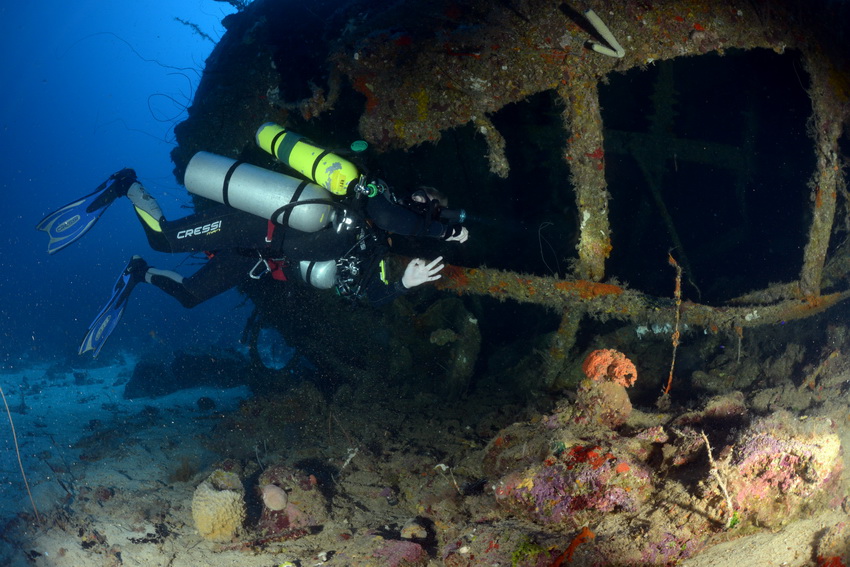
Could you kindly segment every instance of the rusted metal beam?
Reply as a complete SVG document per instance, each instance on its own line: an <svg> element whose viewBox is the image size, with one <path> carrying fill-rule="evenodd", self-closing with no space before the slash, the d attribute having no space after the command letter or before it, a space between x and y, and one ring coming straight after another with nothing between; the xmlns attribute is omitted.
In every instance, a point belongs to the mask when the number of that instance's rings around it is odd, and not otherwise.
<svg viewBox="0 0 850 567"><path fill-rule="evenodd" d="M811 79L810 97L812 101L813 114L809 126L811 135L814 141L817 160L816 170L809 184L811 191L811 212L812 220L804 253L800 279L800 293L804 296L817 296L821 289L825 263L834 221L838 190L844 188L844 180L839 158L838 141L842 133L843 123L850 113L847 94L837 79L841 76L830 60L818 49L804 51L804 62Z"/></svg>
<svg viewBox="0 0 850 567"><path fill-rule="evenodd" d="M675 317L675 301L671 298L659 298L617 285L583 280L565 280L483 268L469 268L447 265L442 272L442 278L436 282L437 289L464 294L486 295L502 300L510 300L541 305L557 311L577 310L600 320L616 319L642 325L672 325ZM822 295L815 295L798 298L785 297L771 302L729 306L713 306L686 301L681 303L681 325L706 329L712 332L737 332L744 328L773 324L808 317L821 312L850 297L849 290Z"/></svg>
<svg viewBox="0 0 850 567"><path fill-rule="evenodd" d="M570 136L567 142L566 159L570 167L570 182L574 189L579 218L580 239L577 247L578 255L575 272L579 278L594 281L601 281L605 275L605 261L612 250L608 202L610 198L605 177L603 139L603 127L596 79L588 75L572 78L568 85L559 90L559 94L566 104L563 117Z"/></svg>

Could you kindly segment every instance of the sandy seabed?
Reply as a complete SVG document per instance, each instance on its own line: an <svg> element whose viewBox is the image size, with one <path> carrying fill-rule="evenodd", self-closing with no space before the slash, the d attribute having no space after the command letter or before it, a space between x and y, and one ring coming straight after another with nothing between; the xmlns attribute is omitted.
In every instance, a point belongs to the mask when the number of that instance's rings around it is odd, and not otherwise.
<svg viewBox="0 0 850 567"><path fill-rule="evenodd" d="M248 567L336 565L459 565L460 554L447 555L431 536L437 529L465 535L471 546L477 534L484 538L513 525L527 529L529 524L501 517L497 527L480 521L494 505L492 494L471 492L466 501L468 524L445 525L421 519L453 498L459 482L436 465L450 461L460 477L465 452L479 454L484 448L461 440L463 428L447 418L406 415L400 408L394 419L406 422L411 429L382 434L390 440L398 433L407 438L381 449L357 444L358 426L342 417L327 418L329 437L318 440L301 426L282 432L292 449L282 452L279 444L262 442L227 452L228 443L213 439L229 421L228 415L243 413L251 393L246 388L185 390L156 399L124 400L120 394L133 369L132 359L123 366L48 375L47 367L2 375L41 522L36 521L20 477L11 441L5 441L2 463L3 488L0 503L3 518L0 563L14 567L56 567L117 566L174 567L207 565ZM255 478L270 465L309 460L330 463L336 474L313 481L334 484L334 495L320 530L264 540L247 530L228 544L207 541L197 533L190 508L195 488L214 468L236 458L244 475ZM729 531L727 542L716 543L679 564L692 567L816 566L816 548L827 531L850 521L846 512L833 508L787 525L773 533L762 532L744 536ZM418 542L429 554L409 563L389 548L418 517L423 531ZM401 475L415 469L421 480L396 481L400 487L388 494L384 478L389 474ZM544 564L600 565L579 546L569 562ZM257 499L248 490L248 522L258 522ZM494 555L490 565L511 565L511 560ZM201 397L213 400L216 408L198 407ZM842 428L842 442L848 442L847 428ZM568 542L573 534L564 534L561 541Z"/></svg>

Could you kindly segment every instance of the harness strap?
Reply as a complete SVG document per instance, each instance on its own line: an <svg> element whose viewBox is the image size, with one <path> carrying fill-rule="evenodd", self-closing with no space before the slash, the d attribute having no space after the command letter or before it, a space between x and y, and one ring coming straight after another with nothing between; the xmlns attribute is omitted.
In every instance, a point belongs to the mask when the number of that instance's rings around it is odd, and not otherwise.
<svg viewBox="0 0 850 567"><path fill-rule="evenodd" d="M258 260L248 273L249 277L256 280L260 279L267 273L271 274L272 278L277 281L288 281L283 269L289 265L284 258L275 259L271 258L265 258L260 256Z"/></svg>
<svg viewBox="0 0 850 567"><path fill-rule="evenodd" d="M271 221L286 227L289 223L289 219L296 206L288 206L298 201L299 201L304 190L310 182L305 180L300 183L294 192L288 203L280 207L271 214ZM275 220L283 213L283 217L278 221Z"/></svg>
<svg viewBox="0 0 850 567"><path fill-rule="evenodd" d="M288 281L283 269L289 265L285 258L277 258L265 257L262 251L257 251L259 258L257 262L247 274L253 279L259 279L267 273L271 274L272 278L278 281ZM280 233L279 239L282 239L283 231L277 232L275 223L269 220L267 226L267 232L264 239L267 244L272 244L275 240L275 235ZM274 254L275 247L270 245L270 252Z"/></svg>
<svg viewBox="0 0 850 567"><path fill-rule="evenodd" d="M237 160L230 166L226 173L223 181L222 190L222 200L225 205L230 206L229 193L229 187L231 179L235 171L238 167L244 163L244 162Z"/></svg>
<svg viewBox="0 0 850 567"><path fill-rule="evenodd" d="M273 279L277 281L288 281L283 269L288 265L285 259L266 259L265 262L269 272L270 272Z"/></svg>

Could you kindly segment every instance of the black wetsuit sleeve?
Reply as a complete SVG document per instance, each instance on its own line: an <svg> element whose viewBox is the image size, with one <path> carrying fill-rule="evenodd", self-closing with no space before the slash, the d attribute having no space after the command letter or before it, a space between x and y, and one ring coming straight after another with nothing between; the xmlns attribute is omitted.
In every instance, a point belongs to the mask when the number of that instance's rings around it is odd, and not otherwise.
<svg viewBox="0 0 850 567"><path fill-rule="evenodd" d="M389 232L407 236L425 236L439 238L444 237L447 227L442 222L435 221L399 205L393 203L384 196L378 196L368 200L366 206L367 215L378 227Z"/></svg>
<svg viewBox="0 0 850 567"><path fill-rule="evenodd" d="M399 281L394 283L386 284L378 277L373 277L366 288L365 294L370 304L374 306L381 306L389 303L397 297L404 294L409 290Z"/></svg>

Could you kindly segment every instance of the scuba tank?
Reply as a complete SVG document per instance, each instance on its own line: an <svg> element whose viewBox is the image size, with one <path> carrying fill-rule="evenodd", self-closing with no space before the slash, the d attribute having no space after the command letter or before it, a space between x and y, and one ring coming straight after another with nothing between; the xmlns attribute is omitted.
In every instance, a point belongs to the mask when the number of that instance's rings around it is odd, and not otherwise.
<svg viewBox="0 0 850 567"><path fill-rule="evenodd" d="M299 266L300 275L305 282L319 289L330 289L335 288L339 295L354 300L360 297L371 277L376 274L384 284L388 284L386 271L387 267L382 253L386 250L386 244L379 244L381 237L373 230L363 230L356 242L343 256L335 260L315 261L300 261Z"/></svg>
<svg viewBox="0 0 850 567"><path fill-rule="evenodd" d="M259 147L304 176L336 195L345 195L353 184L357 184L360 179L360 173L355 165L331 152L318 147L309 142L301 135L288 131L284 127L269 121L258 128L256 135L256 142Z"/></svg>
<svg viewBox="0 0 850 567"><path fill-rule="evenodd" d="M317 261L308 261L306 260L299 263L299 270L303 280L307 283L319 289L331 289L337 284L337 264L336 260Z"/></svg>
<svg viewBox="0 0 850 567"><path fill-rule="evenodd" d="M327 190L312 183L211 153L200 151L193 156L186 169L184 183L189 192L270 220L275 223L306 232L315 232L324 228L333 220L336 206Z"/></svg>

